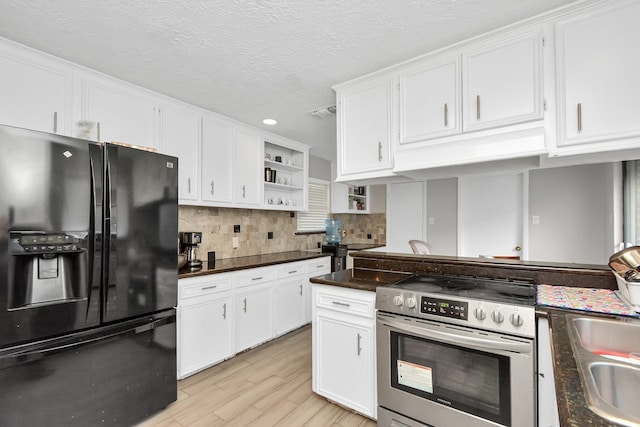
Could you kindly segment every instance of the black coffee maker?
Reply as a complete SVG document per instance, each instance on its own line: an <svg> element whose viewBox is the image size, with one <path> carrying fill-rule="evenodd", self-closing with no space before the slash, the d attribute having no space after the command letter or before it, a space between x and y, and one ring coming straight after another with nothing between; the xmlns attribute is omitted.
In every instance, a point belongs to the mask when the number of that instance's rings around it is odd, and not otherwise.
<svg viewBox="0 0 640 427"><path fill-rule="evenodd" d="M202 232L180 232L180 252L186 254L186 266L192 269L197 269L202 267L202 261L197 258L196 249L198 245L202 242Z"/></svg>

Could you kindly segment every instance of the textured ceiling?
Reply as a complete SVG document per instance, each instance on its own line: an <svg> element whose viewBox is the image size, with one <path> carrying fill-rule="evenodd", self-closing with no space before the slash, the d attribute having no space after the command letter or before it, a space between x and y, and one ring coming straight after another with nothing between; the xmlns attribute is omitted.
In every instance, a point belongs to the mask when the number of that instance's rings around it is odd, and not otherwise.
<svg viewBox="0 0 640 427"><path fill-rule="evenodd" d="M312 154L329 159L335 158L335 115L321 120L306 113L310 110L335 103L335 95L331 86L567 3L572 0L321 0L317 1L245 0L0 0L0 36L20 43L258 127L268 128L260 123L264 117L276 118L280 123L269 131L312 145Z"/></svg>

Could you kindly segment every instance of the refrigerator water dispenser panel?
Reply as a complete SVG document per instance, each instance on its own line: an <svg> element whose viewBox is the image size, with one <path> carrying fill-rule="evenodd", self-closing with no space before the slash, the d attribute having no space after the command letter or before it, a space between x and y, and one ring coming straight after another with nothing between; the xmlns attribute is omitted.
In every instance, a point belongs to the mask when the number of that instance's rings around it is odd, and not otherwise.
<svg viewBox="0 0 640 427"><path fill-rule="evenodd" d="M8 304L10 310L23 309L46 304L55 304L87 298L86 273L86 239L81 238L73 235L61 233L50 234L39 232L25 232L19 233L11 232L10 239Z"/></svg>

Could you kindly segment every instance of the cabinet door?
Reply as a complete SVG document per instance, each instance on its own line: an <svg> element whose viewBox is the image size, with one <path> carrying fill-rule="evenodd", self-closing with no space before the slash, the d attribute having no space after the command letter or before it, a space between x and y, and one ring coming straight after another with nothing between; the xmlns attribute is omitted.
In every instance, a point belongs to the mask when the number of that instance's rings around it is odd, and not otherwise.
<svg viewBox="0 0 640 427"><path fill-rule="evenodd" d="M542 33L538 31L518 36L511 36L505 41L498 41L493 44L483 46L463 55L464 88L463 101L464 108L463 125L464 131L478 130L533 120L542 118L542 69L541 65Z"/></svg>
<svg viewBox="0 0 640 427"><path fill-rule="evenodd" d="M145 94L125 85L91 79L86 79L83 86L83 118L96 124L87 135L81 127L73 130L78 136L101 141L115 141L150 147L158 147L154 130L156 125L156 107L154 101Z"/></svg>
<svg viewBox="0 0 640 427"><path fill-rule="evenodd" d="M233 150L233 128L229 125L224 123L209 116L203 117L202 144L202 200L213 202L231 202L231 181Z"/></svg>
<svg viewBox="0 0 640 427"><path fill-rule="evenodd" d="M461 129L461 123L459 119L460 75L460 58L456 56L425 65L419 68L404 72L399 76L400 98L400 110L399 114L400 132L400 144L408 143L460 133Z"/></svg>
<svg viewBox="0 0 640 427"><path fill-rule="evenodd" d="M341 166L339 171L344 174L375 171L392 168L391 154L392 144L392 79L385 79L374 83L345 92L340 95L339 130L339 139L338 146Z"/></svg>
<svg viewBox="0 0 640 427"><path fill-rule="evenodd" d="M233 354L233 342L231 310L231 295L214 300L179 308L178 330L179 354L179 376L182 378L204 368L227 358Z"/></svg>
<svg viewBox="0 0 640 427"><path fill-rule="evenodd" d="M640 37L640 5L636 2L615 2L614 6L599 9L557 24L557 45L559 132L559 146L570 144L636 136L640 134L640 86L637 82L640 75L640 57L636 54Z"/></svg>
<svg viewBox="0 0 640 427"><path fill-rule="evenodd" d="M200 117L197 111L178 106L164 105L161 111L161 152L178 157L179 161L179 179L178 188L180 200L194 201L198 199L199 169L200 125Z"/></svg>
<svg viewBox="0 0 640 427"><path fill-rule="evenodd" d="M238 352L254 346L268 340L273 336L272 304L272 288L271 286L248 290L237 294L236 299L236 349Z"/></svg>
<svg viewBox="0 0 640 427"><path fill-rule="evenodd" d="M275 296L274 313L275 331L276 335L280 335L303 325L305 320L305 284L307 280L306 276L302 276L295 280L279 283L275 287Z"/></svg>
<svg viewBox="0 0 640 427"><path fill-rule="evenodd" d="M54 133L67 134L67 120L70 101L68 96L71 92L71 73L47 65L44 61L40 64L37 60L29 61L15 58L2 53L0 57L0 91L2 98L0 105L0 123L8 125Z"/></svg>
<svg viewBox="0 0 640 427"><path fill-rule="evenodd" d="M259 135L249 133L242 130L236 130L234 141L234 162L232 186L233 186L233 201L239 204L248 204L255 205L260 203L260 186L263 170L261 166L262 159L261 140Z"/></svg>
<svg viewBox="0 0 640 427"><path fill-rule="evenodd" d="M318 362L316 375L317 393L366 415L374 416L375 377L372 357L373 345L371 328L344 320L320 311L315 319L314 327L317 331L316 353Z"/></svg>

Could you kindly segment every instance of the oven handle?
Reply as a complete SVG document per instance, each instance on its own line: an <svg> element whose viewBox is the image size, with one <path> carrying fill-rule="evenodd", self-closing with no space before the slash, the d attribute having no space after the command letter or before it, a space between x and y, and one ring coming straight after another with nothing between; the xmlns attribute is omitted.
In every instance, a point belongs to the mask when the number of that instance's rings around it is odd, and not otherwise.
<svg viewBox="0 0 640 427"><path fill-rule="evenodd" d="M464 344L483 349L509 351L520 353L530 353L533 347L528 343L508 342L496 340L488 338L479 338L471 337L433 330L426 327L417 327L401 322L386 319L384 320L378 319L385 325L400 330L406 331L421 337L427 338L438 339L451 344Z"/></svg>

